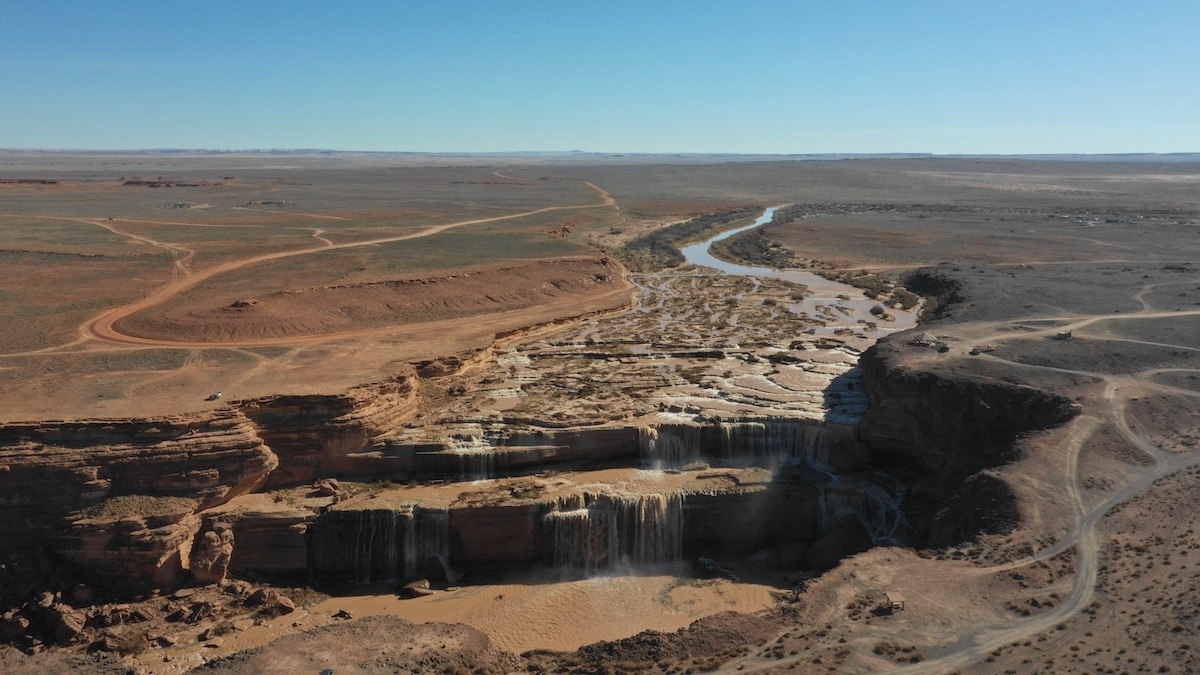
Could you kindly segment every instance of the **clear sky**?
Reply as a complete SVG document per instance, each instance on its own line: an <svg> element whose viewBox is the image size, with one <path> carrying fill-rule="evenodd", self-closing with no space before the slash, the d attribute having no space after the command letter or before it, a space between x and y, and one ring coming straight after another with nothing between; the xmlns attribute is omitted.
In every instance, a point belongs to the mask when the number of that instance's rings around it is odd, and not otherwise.
<svg viewBox="0 0 1200 675"><path fill-rule="evenodd" d="M578 1L466 0L390 1L3 0L0 4L0 148L95 149L183 148L426 151L580 150L614 152L858 153L863 152L1005 153L1200 151L1200 0L1004 0Z"/></svg>

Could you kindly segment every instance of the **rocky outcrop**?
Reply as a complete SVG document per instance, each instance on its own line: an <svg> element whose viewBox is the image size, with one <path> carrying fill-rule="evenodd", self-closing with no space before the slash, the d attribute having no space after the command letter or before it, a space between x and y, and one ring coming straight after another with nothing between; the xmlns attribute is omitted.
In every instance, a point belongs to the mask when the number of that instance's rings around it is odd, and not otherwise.
<svg viewBox="0 0 1200 675"><path fill-rule="evenodd" d="M227 574L234 550L234 542L233 529L228 522L215 522L196 539L191 552L189 564L193 576L199 583L216 583L222 581Z"/></svg>
<svg viewBox="0 0 1200 675"><path fill-rule="evenodd" d="M378 383L353 388L341 395L274 396L239 402L240 409L257 425L259 432L279 458L279 466L270 476L267 486L272 487L309 483L318 478L333 475L345 476L374 474L395 475L405 473L404 459L388 453L375 439L395 429L410 417L416 405L417 397L414 374Z"/></svg>
<svg viewBox="0 0 1200 675"><path fill-rule="evenodd" d="M309 527L316 516L312 512L297 510L261 511L253 510L239 513L235 516L220 516L227 519L232 528L233 550L228 570L231 575L241 577L256 575L288 580L308 580Z"/></svg>
<svg viewBox="0 0 1200 675"><path fill-rule="evenodd" d="M129 420L116 419L6 424L0 429L0 531L6 532L4 546L15 552L46 550L50 563L38 570L42 578L55 575L54 567L64 562L74 563L87 574L107 581L106 588L127 590L156 583L169 584L179 579L186 567L190 544L200 525L195 513L258 488L278 463L247 418L234 409L223 408L200 414Z"/></svg>
<svg viewBox="0 0 1200 675"><path fill-rule="evenodd" d="M481 505L454 507L450 508L450 555L452 563L467 566L486 566L529 565L539 563L544 556L544 548L540 539L541 521L546 511L545 503L529 500L522 503L512 503L501 505Z"/></svg>
<svg viewBox="0 0 1200 675"><path fill-rule="evenodd" d="M813 539L819 534L818 491L814 487L793 485L783 482L774 482L766 485L748 486L731 493L701 493L688 495L684 502L684 549L691 553L718 550L742 553L751 553L769 544L790 543Z"/></svg>
<svg viewBox="0 0 1200 675"><path fill-rule="evenodd" d="M919 349L905 344L906 333L886 337L863 354L860 360L864 388L870 398L870 407L859 424L859 439L870 447L878 465L896 475L910 486L907 508L915 523L926 537L932 531L942 533L929 544L941 544L979 532L970 525L994 528L1000 524L997 520L978 517L979 509L968 493L987 494L987 510L1013 513L1013 505L1003 505L1005 490L976 490L982 479L968 482L967 478L1015 458L1015 440L1022 434L1063 424L1079 412L1078 405L1061 396L1027 386L957 374L911 369L904 364L905 349ZM944 523L934 526L935 519L961 523L962 527ZM961 510L976 512L976 516L964 515Z"/></svg>
<svg viewBox="0 0 1200 675"><path fill-rule="evenodd" d="M117 587L127 592L137 592L149 586L162 588L174 586L184 581L192 544L201 521L189 508L172 513L133 516L129 515L80 519L74 522L53 548L55 554L98 577L107 580L109 588Z"/></svg>
<svg viewBox="0 0 1200 675"><path fill-rule="evenodd" d="M74 422L19 423L0 426L0 507L18 507L62 513L92 505L112 496L136 494L197 498L203 507L215 505L257 487L278 462L246 418L235 410L219 409L210 413L132 420L89 420Z"/></svg>

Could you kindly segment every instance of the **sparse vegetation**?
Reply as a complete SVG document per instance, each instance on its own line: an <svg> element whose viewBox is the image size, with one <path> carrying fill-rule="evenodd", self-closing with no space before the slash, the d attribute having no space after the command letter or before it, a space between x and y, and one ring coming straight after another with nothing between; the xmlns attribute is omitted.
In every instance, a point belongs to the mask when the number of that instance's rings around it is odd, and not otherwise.
<svg viewBox="0 0 1200 675"><path fill-rule="evenodd" d="M78 513L77 517L92 519L115 519L129 517L150 517L190 512L197 506L197 500L181 497L171 497L140 495L124 495L107 499Z"/></svg>
<svg viewBox="0 0 1200 675"><path fill-rule="evenodd" d="M632 271L649 271L663 269L680 265L685 261L678 248L684 245L752 221L761 211L761 207L746 207L692 218L684 222L671 225L634 239L615 252Z"/></svg>
<svg viewBox="0 0 1200 675"><path fill-rule="evenodd" d="M762 228L757 228L713 243L709 251L718 258L745 264L775 268L797 267L799 261L795 254L769 238Z"/></svg>

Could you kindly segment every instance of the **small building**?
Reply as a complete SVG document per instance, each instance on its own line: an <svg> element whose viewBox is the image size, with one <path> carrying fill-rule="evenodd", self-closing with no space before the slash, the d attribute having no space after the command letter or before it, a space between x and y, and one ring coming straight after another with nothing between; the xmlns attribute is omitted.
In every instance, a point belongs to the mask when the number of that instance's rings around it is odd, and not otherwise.
<svg viewBox="0 0 1200 675"><path fill-rule="evenodd" d="M1073 336L1072 331L1061 331L1056 334L1055 339L1060 340L1065 340L1072 339Z"/></svg>
<svg viewBox="0 0 1200 675"><path fill-rule="evenodd" d="M886 594L886 607L892 611L900 611L905 609L906 602L903 595L894 591L888 591Z"/></svg>

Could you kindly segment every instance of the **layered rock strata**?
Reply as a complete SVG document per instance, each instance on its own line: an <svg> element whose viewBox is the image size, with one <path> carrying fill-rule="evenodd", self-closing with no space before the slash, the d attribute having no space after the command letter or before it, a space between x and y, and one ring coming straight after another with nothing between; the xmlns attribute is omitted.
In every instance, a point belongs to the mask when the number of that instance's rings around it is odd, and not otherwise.
<svg viewBox="0 0 1200 675"><path fill-rule="evenodd" d="M558 566L593 571L619 566L667 563L719 551L750 554L771 547L801 545L790 564L804 567L804 550L819 543L824 533L849 516L858 523L869 543L909 535L898 502L904 488L875 474L833 477L814 469L799 469L781 476L761 468L669 472L629 469L557 474L551 477L508 478L471 484L449 483L404 486L345 484L348 498L319 497L310 492L292 491L268 503L264 495L248 495L214 511L205 541L222 542L225 523L232 533L231 574L271 578L364 583L420 578L442 578L454 571ZM860 549L848 551L832 540L824 544L842 556Z"/></svg>
<svg viewBox="0 0 1200 675"><path fill-rule="evenodd" d="M870 398L870 406L859 424L859 439L869 447L879 466L902 478L909 487L907 510L919 525L926 545L939 546L958 542L979 532L983 526L1004 526L994 516L1015 511L1011 489L987 470L1014 458L1015 443L1022 434L1061 425L1079 413L1079 405L1057 394L1032 387L972 376L914 369L905 366L905 356L922 348L906 345L906 334L898 334L880 341L860 358L864 388Z"/></svg>
<svg viewBox="0 0 1200 675"><path fill-rule="evenodd" d="M0 525L6 534L4 547L11 561L46 549L53 557L78 565L93 575L131 588L150 584L168 585L182 580L192 540L201 527L197 513L260 487L279 463L275 454L264 444L253 424L237 410L225 408L202 414L135 420L92 420L4 425L0 430ZM10 567L5 572L24 576Z"/></svg>
<svg viewBox="0 0 1200 675"><path fill-rule="evenodd" d="M406 472L405 458L388 452L385 445L376 441L383 435L394 430L410 417L417 404L415 376L407 375L383 382L356 387L340 395L275 396L240 402L239 408L256 426L266 442L280 459L279 467L270 476L266 487L286 486L310 482L322 476L363 474L374 472L396 475Z"/></svg>

